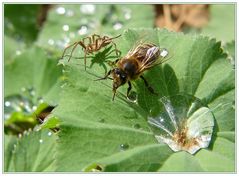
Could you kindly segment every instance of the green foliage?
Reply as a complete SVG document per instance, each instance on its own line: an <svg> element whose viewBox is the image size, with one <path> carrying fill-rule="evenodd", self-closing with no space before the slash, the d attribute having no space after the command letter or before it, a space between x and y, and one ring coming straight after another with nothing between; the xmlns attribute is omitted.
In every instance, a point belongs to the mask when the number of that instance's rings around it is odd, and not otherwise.
<svg viewBox="0 0 239 176"><path fill-rule="evenodd" d="M36 44L28 48L22 41L17 41L11 37L12 34L23 37L25 42L29 43L35 40L38 33L35 18L39 5L33 6L25 5L24 9L16 16L16 6L5 5L5 34L4 96L6 101L14 97L25 97L35 109L29 113L25 113L25 109L11 111L10 118L4 122L13 126L17 120L27 122L41 112L47 106L38 102L41 97L48 105L57 106L40 127L35 128L41 131L25 132L20 139L10 135L4 135L4 171L9 172L51 172L55 171L66 172L94 171L115 172L229 172L235 171L235 72L228 57L235 57L235 42L225 43L235 38L230 20L224 20L228 25L226 31L222 25L220 29L218 19L231 18L232 14L228 13L222 17L223 13L218 14L219 9L225 8L218 5L212 5L211 11L213 15L212 21L202 34L213 34L226 44L221 49L221 43L209 38L198 35L186 35L153 28L153 13L151 5L84 5L65 5L54 5L49 11L47 20L39 34ZM152 111L160 109L159 98L163 96L172 96L179 93L190 94L198 98L212 110L215 120L212 139L209 148L200 150L194 155L183 152L174 152L165 144L158 143L147 121ZM87 58L87 70L84 69L83 53L79 46L69 63L66 56L58 62L65 46L93 33L110 36L123 35L114 40L124 57L129 50L140 42L151 42L168 50L170 59L166 63L155 67L144 73L144 77L160 96L151 95L141 79L134 81L132 93L136 94L136 102L132 102L126 98L127 85L120 87L114 101L112 101L112 80L94 81L98 78L102 78L111 67L107 63L117 59L114 52L107 56L112 47L107 47L92 55ZM55 134L47 129L60 128L59 133ZM26 15L29 23L22 22ZM227 9L234 9L234 6L227 5ZM225 30L229 36L225 37ZM18 25L20 30L15 30Z"/></svg>
<svg viewBox="0 0 239 176"><path fill-rule="evenodd" d="M57 161L56 165L57 171L70 171L95 170L94 166L101 166L104 171L155 171L162 168L163 171L206 171L210 172L215 171L234 171L234 155L222 152L218 155L216 149L221 148L224 152L229 145L234 151L234 142L226 140L225 146L220 144L221 138L216 136L217 132L234 131L234 122L235 118L232 103L234 99L234 72L229 61L227 60L220 47L220 43L205 37L193 35L186 35L169 32L165 30L128 30L124 34L122 39L116 42L123 41L118 45L123 55L125 55L131 43L135 43L142 36L149 36L144 40L153 41L161 46L168 49L173 57L168 62L162 66L158 66L145 73L145 77L156 91L160 92L160 96L166 96L184 92L190 94L194 95L199 98L212 109L217 124L214 130L213 141L209 149L200 150L196 155L192 156L188 154L182 156L178 153L166 152L164 147L158 144L148 126L147 121L150 110L159 106L157 101L158 97L149 93L141 80L136 80L134 84L138 99L136 104L131 102L125 98L126 86L119 88L117 96L113 103L111 99L111 80L107 80L103 82L95 81L97 75L102 77L104 73L104 69L98 65L94 65L86 72L81 64L82 60L72 59L71 62L60 61L66 65L65 70L66 84L63 88L62 97L57 108L53 112L55 116L59 117L61 130L59 134L59 147L57 153ZM185 164L181 160L186 157L192 161L190 170L185 169ZM123 144L129 146L123 152L121 148ZM210 162L206 162L204 159L206 155ZM223 158L228 164L223 166ZM146 158L138 159L141 156L148 156ZM158 160L154 157L158 155ZM124 163L133 163L128 165Z"/></svg>
<svg viewBox="0 0 239 176"><path fill-rule="evenodd" d="M25 41L27 43L33 42L36 39L38 32L39 29L37 25L37 19L38 15L41 5L29 4L5 4L4 7L4 29L6 34L10 36L14 36L16 39Z"/></svg>
<svg viewBox="0 0 239 176"><path fill-rule="evenodd" d="M48 20L45 22L44 27L40 33L38 39L37 44L46 49L54 53L60 55L67 44L72 43L92 34L99 34L103 35L112 36L122 33L124 29L131 27L153 27L153 6L149 5L112 5L108 4L102 5L99 4L95 5L86 5L64 4L55 6L48 12Z"/></svg>
<svg viewBox="0 0 239 176"><path fill-rule="evenodd" d="M23 136L19 137L17 140L10 136L5 135L5 166L4 164L5 171L14 172L33 172L52 171L54 170L54 166L56 139L56 135L52 132L48 130L44 130L42 131L25 131Z"/></svg>

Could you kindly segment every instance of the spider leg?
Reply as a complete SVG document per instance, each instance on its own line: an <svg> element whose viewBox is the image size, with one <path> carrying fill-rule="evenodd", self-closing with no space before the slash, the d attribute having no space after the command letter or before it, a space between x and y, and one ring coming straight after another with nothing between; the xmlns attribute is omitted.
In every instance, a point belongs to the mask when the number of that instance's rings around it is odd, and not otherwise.
<svg viewBox="0 0 239 176"><path fill-rule="evenodd" d="M78 45L81 45L81 42L76 42L74 45L73 49L71 51L70 56L68 60L68 62L69 62L72 56L73 51L75 50ZM72 46L73 46L73 45L72 44Z"/></svg>
<svg viewBox="0 0 239 176"><path fill-rule="evenodd" d="M74 43L66 47L65 48L62 55L62 59L65 55L65 53L67 49L75 45L77 45L78 42L74 42Z"/></svg>
<svg viewBox="0 0 239 176"><path fill-rule="evenodd" d="M102 78L96 79L95 81L103 80L108 78L108 77L112 72L112 70L108 71L108 73Z"/></svg>

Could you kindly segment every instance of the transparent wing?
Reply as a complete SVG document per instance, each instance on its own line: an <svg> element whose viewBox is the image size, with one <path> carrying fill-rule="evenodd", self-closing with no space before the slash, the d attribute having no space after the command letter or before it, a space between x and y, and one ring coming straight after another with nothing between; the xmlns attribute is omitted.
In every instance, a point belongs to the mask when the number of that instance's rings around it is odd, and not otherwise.
<svg viewBox="0 0 239 176"><path fill-rule="evenodd" d="M152 46L154 47L149 48L146 54L145 58L142 63L141 67L139 69L139 73L141 73L148 69L149 69L154 66L157 65L161 64L165 62L172 57L168 58L170 57L168 57L169 53L167 49L160 49L160 48L156 46Z"/></svg>

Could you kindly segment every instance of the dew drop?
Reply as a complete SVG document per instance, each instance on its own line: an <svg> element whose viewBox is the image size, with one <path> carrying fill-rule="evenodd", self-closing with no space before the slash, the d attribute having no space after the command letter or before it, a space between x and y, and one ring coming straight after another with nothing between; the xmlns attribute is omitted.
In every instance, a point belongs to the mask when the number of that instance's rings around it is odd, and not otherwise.
<svg viewBox="0 0 239 176"><path fill-rule="evenodd" d="M28 99L27 98L20 95L11 95L13 96L9 96L4 99L4 118L5 120L10 118L11 114L14 112L22 112L28 114L29 114L33 111L32 110L33 103Z"/></svg>
<svg viewBox="0 0 239 176"><path fill-rule="evenodd" d="M91 15L95 13L95 9L96 9L95 5L89 4L84 4L86 5L81 5L80 8L81 13L88 15Z"/></svg>
<svg viewBox="0 0 239 176"><path fill-rule="evenodd" d="M123 23L119 21L118 21L114 23L113 26L114 29L117 30L121 29L123 27Z"/></svg>
<svg viewBox="0 0 239 176"><path fill-rule="evenodd" d="M88 30L88 27L86 25L82 25L82 27L81 25L78 31L79 36L80 35L84 35L87 34Z"/></svg>
<svg viewBox="0 0 239 176"><path fill-rule="evenodd" d="M56 13L60 15L64 15L66 11L64 7L59 7L56 9Z"/></svg>
<svg viewBox="0 0 239 176"><path fill-rule="evenodd" d="M160 56L164 58L165 57L167 56L169 52L168 51L167 49L161 49L160 54Z"/></svg>
<svg viewBox="0 0 239 176"><path fill-rule="evenodd" d="M126 8L124 10L123 8L124 18L127 20L131 19L131 10Z"/></svg>
<svg viewBox="0 0 239 176"><path fill-rule="evenodd" d="M36 93L34 88L32 87L28 89L30 96L35 96Z"/></svg>
<svg viewBox="0 0 239 176"><path fill-rule="evenodd" d="M135 124L132 126L136 129L140 129L141 128L140 124Z"/></svg>
<svg viewBox="0 0 239 176"><path fill-rule="evenodd" d="M148 118L148 122L154 134L156 139L160 142L166 143L173 151L186 151L191 154L195 153L201 148L207 148L210 142L213 130L214 122L212 111L207 107L197 98L193 96L185 94L180 94L169 97L163 97L158 101L163 105L157 108L161 110L157 114Z"/></svg>
<svg viewBox="0 0 239 176"><path fill-rule="evenodd" d="M22 87L21 90L23 93L26 92L27 89L24 87Z"/></svg>
<svg viewBox="0 0 239 176"><path fill-rule="evenodd" d="M69 25L63 25L62 29L64 29L62 30L66 32L69 31Z"/></svg>
<svg viewBox="0 0 239 176"><path fill-rule="evenodd" d="M55 43L56 42L52 39L49 39L48 42L49 45L54 45Z"/></svg>
<svg viewBox="0 0 239 176"><path fill-rule="evenodd" d="M123 151L127 150L129 147L129 145L127 144L120 144L120 150Z"/></svg>
<svg viewBox="0 0 239 176"><path fill-rule="evenodd" d="M5 104L6 107L8 107L12 104L11 103L10 101L6 101Z"/></svg>
<svg viewBox="0 0 239 176"><path fill-rule="evenodd" d="M74 16L74 11L69 9L69 10L66 11L66 15L67 17L71 17Z"/></svg>
<svg viewBox="0 0 239 176"><path fill-rule="evenodd" d="M33 111L37 110L37 106L33 105L35 106L32 106L32 111Z"/></svg>
<svg viewBox="0 0 239 176"><path fill-rule="evenodd" d="M40 104L44 103L44 101L42 97L39 97L38 100L39 105Z"/></svg>
<svg viewBox="0 0 239 176"><path fill-rule="evenodd" d="M52 134L52 132L48 132L48 134L46 135L51 136Z"/></svg>
<svg viewBox="0 0 239 176"><path fill-rule="evenodd" d="M43 143L43 139L40 139L39 142L42 143Z"/></svg>
<svg viewBox="0 0 239 176"><path fill-rule="evenodd" d="M20 50L16 50L16 55L21 55L22 52Z"/></svg>
<svg viewBox="0 0 239 176"><path fill-rule="evenodd" d="M137 103L137 93L135 91L131 91L127 98L128 100L134 103Z"/></svg>

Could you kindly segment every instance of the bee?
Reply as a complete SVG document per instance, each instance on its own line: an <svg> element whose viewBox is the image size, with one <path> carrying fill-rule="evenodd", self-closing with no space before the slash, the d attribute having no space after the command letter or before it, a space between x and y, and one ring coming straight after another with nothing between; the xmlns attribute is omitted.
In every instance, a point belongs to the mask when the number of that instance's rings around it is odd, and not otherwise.
<svg viewBox="0 0 239 176"><path fill-rule="evenodd" d="M112 76L113 84L113 96L112 100L114 100L117 88L127 83L128 83L127 95L127 99L128 98L131 88L132 90L131 81L138 79L140 77L144 82L144 83L150 92L154 94L157 94L154 90L148 83L146 79L144 78L142 74L147 70L166 61L166 56L168 55L168 51L165 49L161 49L157 46L155 44L147 43L141 43L136 47L132 49L127 53L125 57L122 58L115 61L115 65L113 69L111 69L103 78L97 79L100 80L107 79L111 74Z"/></svg>
<svg viewBox="0 0 239 176"><path fill-rule="evenodd" d="M86 55L93 54L93 53L98 51L102 48L110 44L111 44L114 46L114 50L110 51L112 52L115 51L116 55L119 56L120 56L121 52L117 49L116 45L113 41L113 39L119 38L121 35L121 34L115 37L109 38L111 37L105 36L101 37L100 35L94 34L93 35L86 37L81 40L74 43L66 47L63 52L62 57L62 59L65 55L66 50L72 47L73 45L72 51L71 49L70 55L68 59L68 63L69 62L72 56L72 54L78 45L80 45L84 51L84 57L85 71L86 69ZM88 42L85 41L89 40L88 41Z"/></svg>

